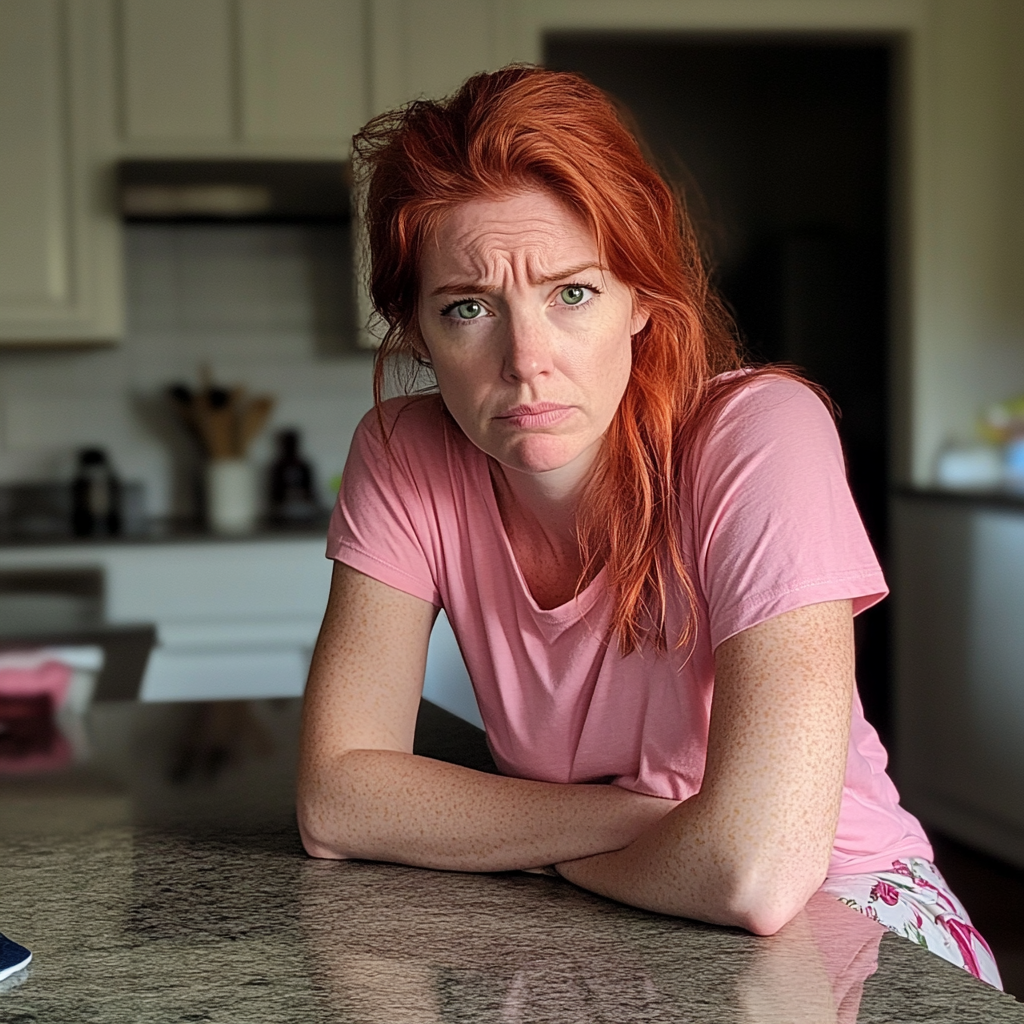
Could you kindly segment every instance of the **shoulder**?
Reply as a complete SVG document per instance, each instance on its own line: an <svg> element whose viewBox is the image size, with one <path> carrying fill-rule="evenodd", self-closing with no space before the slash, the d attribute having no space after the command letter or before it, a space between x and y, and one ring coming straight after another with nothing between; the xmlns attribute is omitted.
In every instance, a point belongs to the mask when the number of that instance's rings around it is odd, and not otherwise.
<svg viewBox="0 0 1024 1024"><path fill-rule="evenodd" d="M855 612L873 603L885 594L886 587L849 488L841 444L829 408L815 390L797 379L769 372L727 382L695 463L689 494L699 583L707 601L712 645L765 620L807 604L853 598Z"/></svg>
<svg viewBox="0 0 1024 1024"><path fill-rule="evenodd" d="M369 463L402 471L431 468L445 462L451 427L447 424L448 417L438 395L404 396L385 400L379 407L371 408L363 417L356 430L352 444L352 455Z"/></svg>
<svg viewBox="0 0 1024 1024"><path fill-rule="evenodd" d="M461 481L477 478L480 470L477 460L486 458L465 436L447 411L438 395L401 396L387 400L364 416L354 435L345 471L353 481L375 480L377 486L389 488L400 493L416 493L418 499L433 504L448 502L447 496L460 489Z"/></svg>
<svg viewBox="0 0 1024 1024"><path fill-rule="evenodd" d="M824 456L841 458L841 448L831 411L821 396L803 381L768 370L757 374L741 371L716 378L711 401L717 406L712 411L698 457L699 464L737 456L788 452L796 456Z"/></svg>
<svg viewBox="0 0 1024 1024"><path fill-rule="evenodd" d="M713 383L725 391L725 397L716 421L717 427L728 426L734 423L777 422L781 427L788 422L810 419L832 423L830 411L819 394L804 381L768 369L762 372L740 371L722 375Z"/></svg>
<svg viewBox="0 0 1024 1024"><path fill-rule="evenodd" d="M443 437L446 417L440 397L436 395L400 396L385 400L377 407L371 408L363 417L357 429L359 434L370 439L377 444L392 444L406 445Z"/></svg>

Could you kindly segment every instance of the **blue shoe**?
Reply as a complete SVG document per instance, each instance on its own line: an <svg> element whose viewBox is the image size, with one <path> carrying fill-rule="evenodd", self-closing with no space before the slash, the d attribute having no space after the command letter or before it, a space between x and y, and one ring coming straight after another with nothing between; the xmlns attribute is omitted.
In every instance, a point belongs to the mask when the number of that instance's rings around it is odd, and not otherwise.
<svg viewBox="0 0 1024 1024"><path fill-rule="evenodd" d="M0 934L0 981L26 967L32 959L32 953L26 948L14 942Z"/></svg>

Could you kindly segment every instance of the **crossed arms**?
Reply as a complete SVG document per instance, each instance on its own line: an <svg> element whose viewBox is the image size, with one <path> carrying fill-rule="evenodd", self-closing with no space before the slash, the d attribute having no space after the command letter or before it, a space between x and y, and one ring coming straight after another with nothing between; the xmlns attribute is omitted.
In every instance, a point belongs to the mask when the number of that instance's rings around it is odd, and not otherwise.
<svg viewBox="0 0 1024 1024"><path fill-rule="evenodd" d="M501 871L555 864L559 873L577 885L636 907L772 934L793 917L824 880L835 836L847 755L854 675L852 614L849 601L826 602L788 612L724 641L715 652L715 684L705 773L701 791L681 804L604 785L565 785L489 775L411 754L434 607L338 563L306 690L298 788L298 819L304 847L314 857L380 860L445 870Z"/></svg>

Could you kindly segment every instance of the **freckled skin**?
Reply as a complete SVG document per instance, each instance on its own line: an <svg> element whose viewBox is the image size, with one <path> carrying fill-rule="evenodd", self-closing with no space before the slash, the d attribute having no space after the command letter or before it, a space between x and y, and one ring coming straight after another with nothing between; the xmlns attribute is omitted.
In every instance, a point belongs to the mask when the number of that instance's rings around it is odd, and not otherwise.
<svg viewBox="0 0 1024 1024"><path fill-rule="evenodd" d="M428 638L435 614L433 606L339 564L335 568L327 611L312 663L304 706L297 813L304 844L311 855L332 858L358 857L455 870L496 871L538 866L621 848L668 812L674 803L601 785L568 786L493 776L411 754Z"/></svg>
<svg viewBox="0 0 1024 1024"><path fill-rule="evenodd" d="M562 785L491 776L413 755L412 742L434 607L339 564L307 684L300 755L298 820L305 847L314 857L375 859L449 870L495 871L555 864L566 879L617 900L661 912L773 933L798 912L825 877L835 833L845 772L854 681L851 602L829 602L790 611L728 639L715 652L716 672L705 777L700 792L683 804L600 785ZM492 480L502 519L526 582L540 607L555 607L572 598L580 568L573 523L576 503L628 379L632 335L647 322L626 287L598 267L594 243L579 220L543 193L529 193L506 200L468 203L457 209L424 254L418 324L446 405L469 438L492 458ZM570 410L557 424L511 429L500 415L515 405L551 401ZM468 297L483 311L479 322L456 324L441 309ZM564 288L581 277L597 289L580 308L566 309Z"/></svg>
<svg viewBox="0 0 1024 1024"><path fill-rule="evenodd" d="M738 924L760 933L773 933L794 915L824 880L838 820L847 753L854 680L852 614L849 600L801 607L745 631L719 645L715 656L716 674L705 776L701 790L625 850L559 866L560 873L578 884L635 905L724 924Z"/></svg>
<svg viewBox="0 0 1024 1024"><path fill-rule="evenodd" d="M632 336L647 323L647 315L635 306L631 290L603 267L593 235L577 217L545 193L529 192L505 199L468 202L451 213L423 254L417 321L424 355L431 361L445 405L468 438L492 458L492 481L507 535L529 589L541 608L556 608L573 597L581 567L573 517L576 502L627 385L632 361ZM512 429L500 418L510 407L537 402L565 404L571 414L554 425ZM468 322L444 311L446 306L467 298L477 299L482 315ZM587 285L588 299L574 307L561 297L566 285Z"/></svg>
<svg viewBox="0 0 1024 1024"><path fill-rule="evenodd" d="M632 359L631 338L648 320L634 305L631 291L602 265L597 246L583 222L545 193L529 192L505 199L468 202L455 209L442 223L434 240L424 248L417 318L423 351L432 364L445 405L468 438L499 463L513 487L529 486L531 476L565 492L584 481L628 383ZM572 411L565 420L553 425L512 430L499 416L519 403L552 402L566 405ZM467 297L478 303L480 315L468 320L444 308ZM589 286L586 300L570 306L561 294L567 285Z"/></svg>

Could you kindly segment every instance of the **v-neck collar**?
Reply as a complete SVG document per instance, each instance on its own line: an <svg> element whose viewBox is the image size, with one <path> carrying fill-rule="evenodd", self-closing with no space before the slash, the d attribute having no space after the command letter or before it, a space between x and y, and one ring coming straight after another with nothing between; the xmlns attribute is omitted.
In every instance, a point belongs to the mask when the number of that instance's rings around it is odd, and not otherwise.
<svg viewBox="0 0 1024 1024"><path fill-rule="evenodd" d="M491 475L488 456L478 451L478 482L486 504L492 528L499 537L507 559L518 582L522 594L534 614L553 623L566 623L578 620L591 612L606 589L607 566L603 566L590 582L581 591L566 602L551 609L541 608L534 598L520 567L501 517Z"/></svg>

